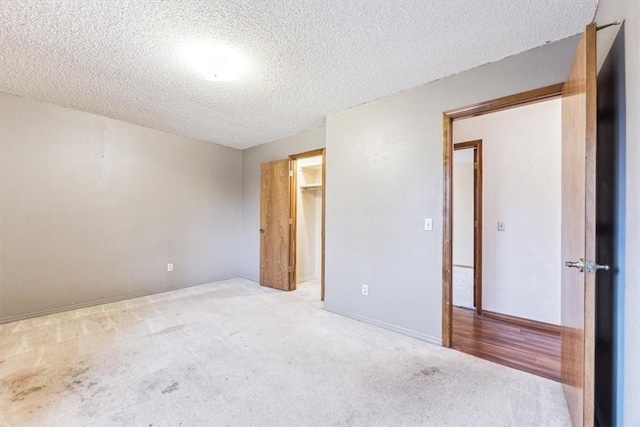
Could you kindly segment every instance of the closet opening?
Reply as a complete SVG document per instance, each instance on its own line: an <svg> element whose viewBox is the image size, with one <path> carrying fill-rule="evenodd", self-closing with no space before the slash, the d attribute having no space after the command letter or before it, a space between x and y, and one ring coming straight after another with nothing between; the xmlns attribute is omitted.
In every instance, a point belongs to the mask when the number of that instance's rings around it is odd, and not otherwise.
<svg viewBox="0 0 640 427"><path fill-rule="evenodd" d="M325 192L324 190L325 176L324 148L290 156L293 163L293 182L291 194L291 200L293 225L291 235L291 256L292 274L291 281L295 284L293 288L310 292L317 292L322 300L324 300L324 221Z"/></svg>

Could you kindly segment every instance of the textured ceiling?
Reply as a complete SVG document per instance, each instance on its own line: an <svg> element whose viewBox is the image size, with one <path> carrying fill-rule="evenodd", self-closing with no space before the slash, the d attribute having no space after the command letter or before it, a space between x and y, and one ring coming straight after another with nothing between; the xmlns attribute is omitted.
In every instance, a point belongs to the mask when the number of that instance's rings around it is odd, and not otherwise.
<svg viewBox="0 0 640 427"><path fill-rule="evenodd" d="M167 0L95 1L0 0L0 91L35 99L237 148L253 146L324 124L325 115L496 60L578 33L594 18L597 0L471 0L439 1L417 0ZM182 50L186 43L218 42L238 49L249 62L248 74L237 82L208 82L185 62Z"/></svg>

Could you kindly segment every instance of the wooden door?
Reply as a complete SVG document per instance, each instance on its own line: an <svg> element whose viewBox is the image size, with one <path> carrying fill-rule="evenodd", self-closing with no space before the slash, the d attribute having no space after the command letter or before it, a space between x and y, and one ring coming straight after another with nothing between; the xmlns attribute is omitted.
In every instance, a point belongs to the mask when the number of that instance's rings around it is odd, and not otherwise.
<svg viewBox="0 0 640 427"><path fill-rule="evenodd" d="M283 290L291 290L290 258L291 218L290 193L292 185L291 160L285 159L261 164L261 196L260 219L260 281L261 285Z"/></svg>
<svg viewBox="0 0 640 427"><path fill-rule="evenodd" d="M590 24L586 29L580 40L574 60L562 92L562 203L561 252L564 265L562 272L561 308L562 338L561 373L566 400L574 426L594 426L594 384L595 270L587 268L595 259L595 188L596 125L596 24Z"/></svg>

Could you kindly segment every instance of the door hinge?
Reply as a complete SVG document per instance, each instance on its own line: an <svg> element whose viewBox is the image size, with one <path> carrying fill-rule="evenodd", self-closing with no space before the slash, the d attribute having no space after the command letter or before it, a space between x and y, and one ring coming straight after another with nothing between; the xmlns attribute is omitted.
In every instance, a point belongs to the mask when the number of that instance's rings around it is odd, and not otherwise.
<svg viewBox="0 0 640 427"><path fill-rule="evenodd" d="M478 169L478 163L476 163L478 162L474 163L474 169Z"/></svg>
<svg viewBox="0 0 640 427"><path fill-rule="evenodd" d="M289 172L289 177L293 177L293 170L290 169Z"/></svg>
<svg viewBox="0 0 640 427"><path fill-rule="evenodd" d="M293 220L291 217L289 220L289 224L292 225L293 224Z"/></svg>
<svg viewBox="0 0 640 427"><path fill-rule="evenodd" d="M291 273L292 272L292 268L290 265L288 268L288 272Z"/></svg>

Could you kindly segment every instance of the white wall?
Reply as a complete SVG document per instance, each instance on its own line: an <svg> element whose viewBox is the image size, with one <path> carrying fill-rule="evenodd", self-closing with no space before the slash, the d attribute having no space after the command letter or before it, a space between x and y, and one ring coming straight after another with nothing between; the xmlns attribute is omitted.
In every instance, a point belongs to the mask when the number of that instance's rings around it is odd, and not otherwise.
<svg viewBox="0 0 640 427"><path fill-rule="evenodd" d="M616 307L617 315L616 363L618 374L616 380L617 396L617 426L640 426L640 345L640 170L640 91L640 10L640 3L633 1L600 0L595 20L600 25L624 19L624 27L612 27L598 32L598 65L603 63L619 30L624 31L625 43L625 63L626 85L624 105L626 109L626 130L621 147L625 157L622 161L620 177L623 182L622 190L618 196L623 220L618 231L619 250L621 258L618 266L617 277L618 298Z"/></svg>
<svg viewBox="0 0 640 427"><path fill-rule="evenodd" d="M453 265L474 267L474 164L473 149L454 150L453 181L453 186L452 195L454 208L453 213Z"/></svg>
<svg viewBox="0 0 640 427"><path fill-rule="evenodd" d="M442 155L442 115L444 111L564 81L575 52L577 37L554 43L400 93L330 115L327 119L326 258L325 309L433 342L441 343L442 295ZM433 231L423 231L424 217L434 219ZM360 289L363 283L369 284L369 296L363 296Z"/></svg>
<svg viewBox="0 0 640 427"><path fill-rule="evenodd" d="M560 324L560 276L562 265L560 261L561 139L561 99L550 100L481 116L454 121L453 138L456 143L482 138L483 144L483 252L482 305L485 310L556 324ZM506 222L506 231L497 231L498 220Z"/></svg>
<svg viewBox="0 0 640 427"><path fill-rule="evenodd" d="M325 147L325 128L321 127L265 144L250 148L242 151L242 202L241 273L242 277L255 281L259 281L259 266L260 260L259 255L260 239L259 235L260 221L260 165L264 162L287 158L291 155Z"/></svg>

